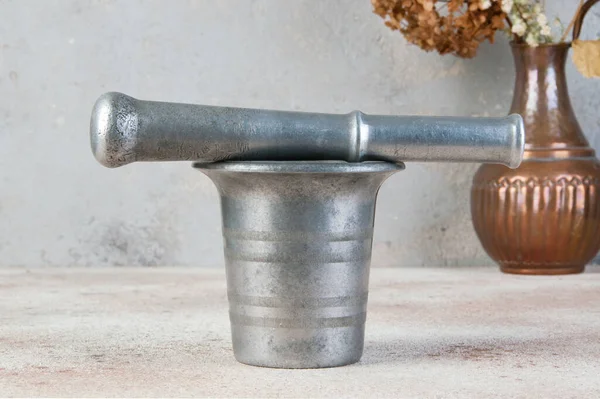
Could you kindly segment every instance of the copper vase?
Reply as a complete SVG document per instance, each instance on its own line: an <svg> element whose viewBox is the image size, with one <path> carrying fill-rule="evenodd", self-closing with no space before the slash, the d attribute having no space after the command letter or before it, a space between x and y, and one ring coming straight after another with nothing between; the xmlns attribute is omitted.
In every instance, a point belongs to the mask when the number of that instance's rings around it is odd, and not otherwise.
<svg viewBox="0 0 600 399"><path fill-rule="evenodd" d="M600 249L600 165L581 130L571 105L566 83L565 66L570 43L535 46L511 44L516 68L516 78L511 113L520 113L524 119L526 138L524 159L520 167L514 170L498 165L482 165L474 176L471 195L471 209L474 228L485 250L500 266L505 273L543 275L580 273Z"/></svg>

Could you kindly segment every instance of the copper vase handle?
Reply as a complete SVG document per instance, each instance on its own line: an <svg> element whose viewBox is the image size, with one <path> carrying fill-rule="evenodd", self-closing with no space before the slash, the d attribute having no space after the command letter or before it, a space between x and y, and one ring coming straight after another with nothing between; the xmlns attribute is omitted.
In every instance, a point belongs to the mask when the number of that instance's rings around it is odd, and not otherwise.
<svg viewBox="0 0 600 399"><path fill-rule="evenodd" d="M588 0L582 5L576 18L573 27L573 41L579 39L580 34L583 22L586 15L590 8L600 1L600 0Z"/></svg>

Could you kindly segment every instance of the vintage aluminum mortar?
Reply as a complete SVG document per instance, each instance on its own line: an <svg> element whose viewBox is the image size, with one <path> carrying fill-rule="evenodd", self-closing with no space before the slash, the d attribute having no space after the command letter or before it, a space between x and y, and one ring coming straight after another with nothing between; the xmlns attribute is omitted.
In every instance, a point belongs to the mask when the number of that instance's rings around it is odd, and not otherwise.
<svg viewBox="0 0 600 399"><path fill-rule="evenodd" d="M218 188L221 201L227 282L234 355L240 362L252 365L285 368L310 368L340 366L357 362L362 356L376 197L379 187L388 176L404 168L403 161L490 162L517 168L522 158L524 143L523 121L517 114L501 118L474 118L365 115L356 111L346 115L336 115L230 108L142 101L117 93L106 93L96 102L91 119L91 147L98 161L109 168L139 161L195 161L194 166L210 177Z"/></svg>

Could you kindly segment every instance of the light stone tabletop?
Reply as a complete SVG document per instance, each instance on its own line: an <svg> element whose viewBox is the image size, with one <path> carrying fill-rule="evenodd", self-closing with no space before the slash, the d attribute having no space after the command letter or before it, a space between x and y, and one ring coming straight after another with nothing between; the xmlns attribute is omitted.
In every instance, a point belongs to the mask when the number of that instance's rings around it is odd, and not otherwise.
<svg viewBox="0 0 600 399"><path fill-rule="evenodd" d="M313 370L281 370L251 367L235 362L231 347L224 270L218 269L146 268L73 269L0 269L0 396L129 397L133 396L222 397L314 397L469 398L584 398L600 397L600 269L590 267L585 274L559 277L531 277L504 275L494 268L430 269L422 268L372 269L364 355L360 363L340 368Z"/></svg>

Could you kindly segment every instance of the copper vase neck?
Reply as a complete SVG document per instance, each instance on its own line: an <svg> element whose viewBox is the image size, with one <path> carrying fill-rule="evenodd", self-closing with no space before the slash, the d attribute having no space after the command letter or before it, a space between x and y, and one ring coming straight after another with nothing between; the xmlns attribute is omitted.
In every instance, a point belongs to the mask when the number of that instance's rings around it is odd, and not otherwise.
<svg viewBox="0 0 600 399"><path fill-rule="evenodd" d="M522 115L526 130L526 150L538 151L565 150L582 151L572 147L588 147L588 143L579 125L570 102L566 79L565 66L570 47L570 43L562 43L533 47L512 43L512 52L514 57L516 72L516 78L511 113L518 113Z"/></svg>

